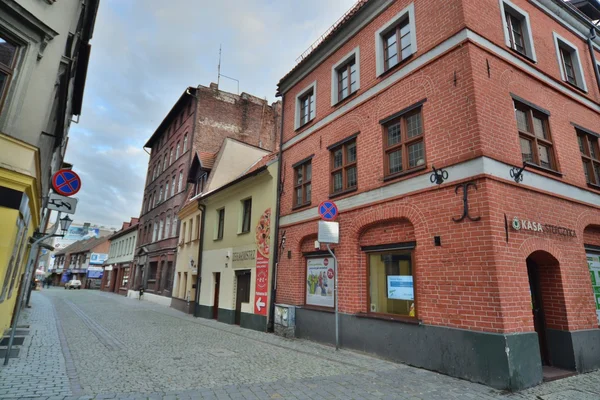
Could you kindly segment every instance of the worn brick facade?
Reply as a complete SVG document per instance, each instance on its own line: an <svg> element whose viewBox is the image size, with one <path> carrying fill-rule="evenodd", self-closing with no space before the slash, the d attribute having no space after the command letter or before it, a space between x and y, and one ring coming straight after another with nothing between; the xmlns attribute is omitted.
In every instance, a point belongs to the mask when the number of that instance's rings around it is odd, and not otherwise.
<svg viewBox="0 0 600 400"><path fill-rule="evenodd" d="M209 87L199 86L195 88L190 87L182 95L149 140L145 146L151 150L139 226L137 249L138 261L130 283L130 289L136 289L143 284L149 293L171 296L176 257L177 239L179 235L177 213L188 197L188 173L195 153L217 153L225 137L233 138L272 151L277 149L279 136L281 107L280 102L269 105L267 101L245 93L238 95L220 91L214 83ZM155 234L155 224L158 228Z"/></svg>
<svg viewBox="0 0 600 400"><path fill-rule="evenodd" d="M584 246L600 244L600 189L587 184L574 124L597 131L600 126L600 90L583 34L571 25L559 23L557 14L541 7L560 6L557 1L542 1L540 7L527 0L511 1L528 13L538 62L530 61L506 46L499 0L451 0L439 2L396 0L357 32L342 39L334 36L320 46L346 41L319 64L309 57L280 81L284 109L282 158L281 233L285 232L285 249L278 267L277 302L305 307L306 252L314 251L318 218L316 206L323 200L332 199L340 205L340 243L335 249L339 262L339 311L347 315L369 314L368 254L360 247L417 241L413 254L416 319L423 325L465 329L474 332L508 334L535 332L527 260L537 264L546 329L567 332L597 330L599 324ZM380 121L422 100L425 166L395 179L384 179L384 129ZM510 167L523 165L513 95L550 112L548 123L556 159L555 172L527 166L523 183L511 181ZM376 30L413 3L418 51L393 70L376 76ZM357 133L357 189L334 197L330 194L332 156L327 147ZM358 45L360 49L360 87L356 93L332 107L331 103L332 66ZM577 45L587 93L562 81L553 38L553 31ZM312 156L312 204L299 208L294 206L294 170L291 165ZM295 130L296 96L316 80L317 84L315 119ZM544 232L511 228L514 218L571 229L575 236L561 234L546 227ZM439 186L428 181L434 167L448 169L450 180ZM463 186L467 181L477 185L468 187L468 215L481 219L456 221L463 213ZM593 365L600 365L600 347L591 356ZM464 377L456 368L434 367ZM441 246L434 246L434 236L440 236ZM600 60L600 46L597 42L595 57ZM578 363L576 370L586 370Z"/></svg>

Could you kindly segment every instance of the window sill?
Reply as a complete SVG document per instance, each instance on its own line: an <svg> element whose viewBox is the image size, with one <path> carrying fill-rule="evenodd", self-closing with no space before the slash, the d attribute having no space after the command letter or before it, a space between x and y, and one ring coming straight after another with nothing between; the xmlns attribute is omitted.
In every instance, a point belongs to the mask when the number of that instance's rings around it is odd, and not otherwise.
<svg viewBox="0 0 600 400"><path fill-rule="evenodd" d="M423 323L415 317L395 316L384 314L362 313L356 313L356 317L359 318L375 319L396 322L405 323L415 325L420 325Z"/></svg>
<svg viewBox="0 0 600 400"><path fill-rule="evenodd" d="M312 202L302 204L293 206L292 209L294 211L305 208L309 208L307 207L311 206Z"/></svg>
<svg viewBox="0 0 600 400"><path fill-rule="evenodd" d="M511 47L507 46L508 49L515 55L528 61L532 63L537 64L537 61L532 58L528 55L520 52Z"/></svg>
<svg viewBox="0 0 600 400"><path fill-rule="evenodd" d="M348 95L344 98L336 101L336 102L332 104L332 107L337 107L341 105L350 99L356 96L360 88L358 88L353 92Z"/></svg>
<svg viewBox="0 0 600 400"><path fill-rule="evenodd" d="M572 88L582 93L587 95L588 93L588 91L578 86L567 81L562 81Z"/></svg>
<svg viewBox="0 0 600 400"><path fill-rule="evenodd" d="M591 183L588 182L587 185L588 187L597 191L600 191L600 185L598 185Z"/></svg>
<svg viewBox="0 0 600 400"><path fill-rule="evenodd" d="M327 307L310 305L302 305L301 308L309 310L316 311L325 312L333 314L335 313L335 310L331 308Z"/></svg>
<svg viewBox="0 0 600 400"><path fill-rule="evenodd" d="M222 238L217 238L213 239L213 241L221 241L224 239Z"/></svg>
<svg viewBox="0 0 600 400"><path fill-rule="evenodd" d="M243 232L238 232L237 234L238 236L245 235L250 233L250 231L245 231Z"/></svg>
<svg viewBox="0 0 600 400"><path fill-rule="evenodd" d="M402 172L389 175L384 177L383 180L384 182L392 180L410 175L424 170L427 169L427 165L425 164L421 166Z"/></svg>
<svg viewBox="0 0 600 400"><path fill-rule="evenodd" d="M357 187L352 187L354 188L347 189L339 192L333 193L329 195L329 199L337 198L338 197L357 191Z"/></svg>
<svg viewBox="0 0 600 400"><path fill-rule="evenodd" d="M532 163L528 162L525 162L526 166L535 170L538 170L559 177L563 177L563 175L561 172Z"/></svg>
<svg viewBox="0 0 600 400"><path fill-rule="evenodd" d="M390 74L394 71L400 68L400 66L404 65L408 62L414 57L414 53L405 58L395 65L382 72L378 77L379 78L383 78Z"/></svg>
<svg viewBox="0 0 600 400"><path fill-rule="evenodd" d="M313 117L312 119L305 123L301 125L294 129L296 133L301 133L301 131L308 127L315 121L316 117Z"/></svg>

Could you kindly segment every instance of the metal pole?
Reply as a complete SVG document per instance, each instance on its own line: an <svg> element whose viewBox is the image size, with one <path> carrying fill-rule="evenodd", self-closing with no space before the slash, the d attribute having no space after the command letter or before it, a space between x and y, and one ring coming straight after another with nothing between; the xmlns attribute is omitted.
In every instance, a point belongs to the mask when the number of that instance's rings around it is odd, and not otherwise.
<svg viewBox="0 0 600 400"><path fill-rule="evenodd" d="M329 244L326 244L327 249L330 254L334 260L334 291L335 313L335 331L336 351L339 350L339 323L338 300L338 264L337 259L335 255L330 248Z"/></svg>
<svg viewBox="0 0 600 400"><path fill-rule="evenodd" d="M25 274L21 282L23 284L27 284L28 280L27 277L33 272L29 269L35 264L35 258L39 243L53 236L56 231L57 231L60 224L60 217L61 213L59 212L55 223L52 229L48 234L33 242L29 254ZM13 324L4 360L4 365L8 365L8 362L11 351L22 306L23 301L27 288L23 287L17 300L17 307Z"/></svg>

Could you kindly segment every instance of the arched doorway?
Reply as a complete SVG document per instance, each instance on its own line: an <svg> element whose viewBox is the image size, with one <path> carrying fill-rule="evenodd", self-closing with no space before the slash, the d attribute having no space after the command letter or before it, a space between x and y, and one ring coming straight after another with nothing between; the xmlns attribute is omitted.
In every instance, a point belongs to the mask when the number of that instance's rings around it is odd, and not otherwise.
<svg viewBox="0 0 600 400"><path fill-rule="evenodd" d="M554 365L553 358L553 353L561 350L553 348L555 341L549 340L548 333L549 329L558 329L566 323L566 318L563 289L562 281L560 272L559 261L549 253L544 251L535 251L527 257L526 261L531 298L531 306L534 328L538 336L541 361L543 366L550 366Z"/></svg>

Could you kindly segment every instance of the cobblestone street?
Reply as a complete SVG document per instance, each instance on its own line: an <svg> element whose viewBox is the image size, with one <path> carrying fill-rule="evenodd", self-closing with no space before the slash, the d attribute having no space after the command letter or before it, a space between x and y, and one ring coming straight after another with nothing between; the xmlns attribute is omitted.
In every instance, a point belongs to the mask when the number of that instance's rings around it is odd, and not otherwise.
<svg viewBox="0 0 600 400"><path fill-rule="evenodd" d="M95 291L65 291L60 287L33 293L32 308L25 312L21 324L31 324L31 333L26 340L19 357L0 369L0 398L90 398L241 399L488 399L584 400L600 399L600 371L544 384L518 393L505 393L477 384L344 350L337 352L332 348L311 342L285 339L208 320L193 318L170 308Z"/></svg>

